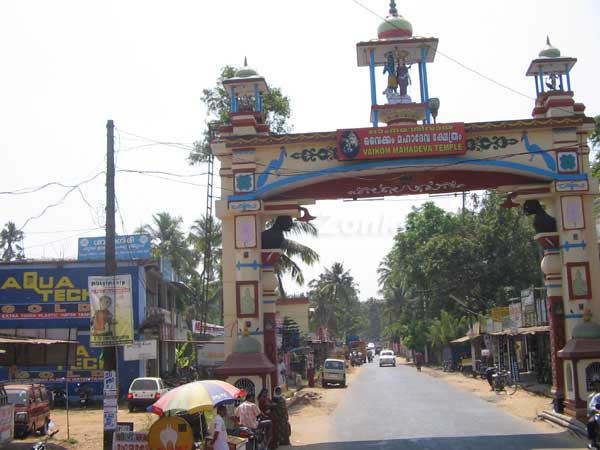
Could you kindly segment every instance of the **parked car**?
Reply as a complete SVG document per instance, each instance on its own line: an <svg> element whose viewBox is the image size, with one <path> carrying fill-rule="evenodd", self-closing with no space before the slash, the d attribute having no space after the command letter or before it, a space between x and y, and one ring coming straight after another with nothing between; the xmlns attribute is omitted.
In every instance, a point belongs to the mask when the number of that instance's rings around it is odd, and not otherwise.
<svg viewBox="0 0 600 450"><path fill-rule="evenodd" d="M391 350L383 350L380 352L379 359L379 366L381 367L385 365L390 365L395 367L396 365L396 359L393 351Z"/></svg>
<svg viewBox="0 0 600 450"><path fill-rule="evenodd" d="M340 359L326 359L323 366L322 377L322 386L327 387L331 384L338 384L342 387L346 387L346 374L345 361Z"/></svg>
<svg viewBox="0 0 600 450"><path fill-rule="evenodd" d="M49 395L44 385L38 384L6 384L5 388L8 398L8 402L14 405L15 412L14 415L15 436L20 437L24 437L33 432L38 431L43 435L47 434L50 420L50 408Z"/></svg>
<svg viewBox="0 0 600 450"><path fill-rule="evenodd" d="M152 404L164 394L168 391L162 379L153 377L134 378L129 388L127 396L129 412L131 412L137 407L146 407Z"/></svg>

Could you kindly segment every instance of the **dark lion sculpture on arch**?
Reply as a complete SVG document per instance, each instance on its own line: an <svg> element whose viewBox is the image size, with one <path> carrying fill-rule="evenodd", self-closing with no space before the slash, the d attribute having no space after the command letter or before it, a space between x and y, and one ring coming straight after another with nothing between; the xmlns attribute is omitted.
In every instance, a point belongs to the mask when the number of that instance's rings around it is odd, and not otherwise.
<svg viewBox="0 0 600 450"><path fill-rule="evenodd" d="M262 247L264 249L280 249L285 238L283 233L291 230L293 223L293 219L289 216L278 216L272 226L261 233Z"/></svg>
<svg viewBox="0 0 600 450"><path fill-rule="evenodd" d="M526 200L523 205L523 211L525 215L534 215L533 225L537 233L549 233L557 231L557 226L555 218L549 215L544 209L538 200Z"/></svg>

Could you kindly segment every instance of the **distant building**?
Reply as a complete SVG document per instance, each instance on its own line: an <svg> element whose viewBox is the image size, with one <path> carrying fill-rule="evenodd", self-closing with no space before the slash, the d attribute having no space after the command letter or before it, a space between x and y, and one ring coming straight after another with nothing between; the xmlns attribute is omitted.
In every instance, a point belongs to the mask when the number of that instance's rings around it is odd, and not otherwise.
<svg viewBox="0 0 600 450"><path fill-rule="evenodd" d="M298 325L299 329L302 334L309 334L309 299L302 297L296 297L294 298L281 298L276 301L276 321L278 325L283 324L284 318L287 317L295 321Z"/></svg>

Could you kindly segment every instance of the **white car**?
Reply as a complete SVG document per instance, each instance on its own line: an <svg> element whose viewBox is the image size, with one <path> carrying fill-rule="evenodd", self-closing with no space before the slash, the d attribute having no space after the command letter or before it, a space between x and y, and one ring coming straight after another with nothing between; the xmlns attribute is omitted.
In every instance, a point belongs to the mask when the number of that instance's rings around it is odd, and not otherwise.
<svg viewBox="0 0 600 450"><path fill-rule="evenodd" d="M134 379L129 388L127 396L128 404L128 408L131 413L137 405L145 408L152 404L168 391L161 378L148 377Z"/></svg>
<svg viewBox="0 0 600 450"><path fill-rule="evenodd" d="M379 359L379 366L381 367L385 365L390 365L395 367L396 365L396 359L394 355L394 352L390 350L383 350L380 352Z"/></svg>
<svg viewBox="0 0 600 450"><path fill-rule="evenodd" d="M338 359L326 359L323 366L322 375L322 386L327 387L331 384L337 384L342 387L346 387L346 380L345 361Z"/></svg>

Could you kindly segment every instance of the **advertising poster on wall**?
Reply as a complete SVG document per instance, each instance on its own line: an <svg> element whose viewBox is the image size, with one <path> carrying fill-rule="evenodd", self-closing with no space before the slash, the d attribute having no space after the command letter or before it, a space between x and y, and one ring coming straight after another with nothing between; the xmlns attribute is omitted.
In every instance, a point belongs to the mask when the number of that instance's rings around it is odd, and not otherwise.
<svg viewBox="0 0 600 450"><path fill-rule="evenodd" d="M133 343L134 332L133 327L133 303L131 275L117 275L106 277L88 277L88 285L90 304L90 346L95 347L100 347L129 344Z"/></svg>

